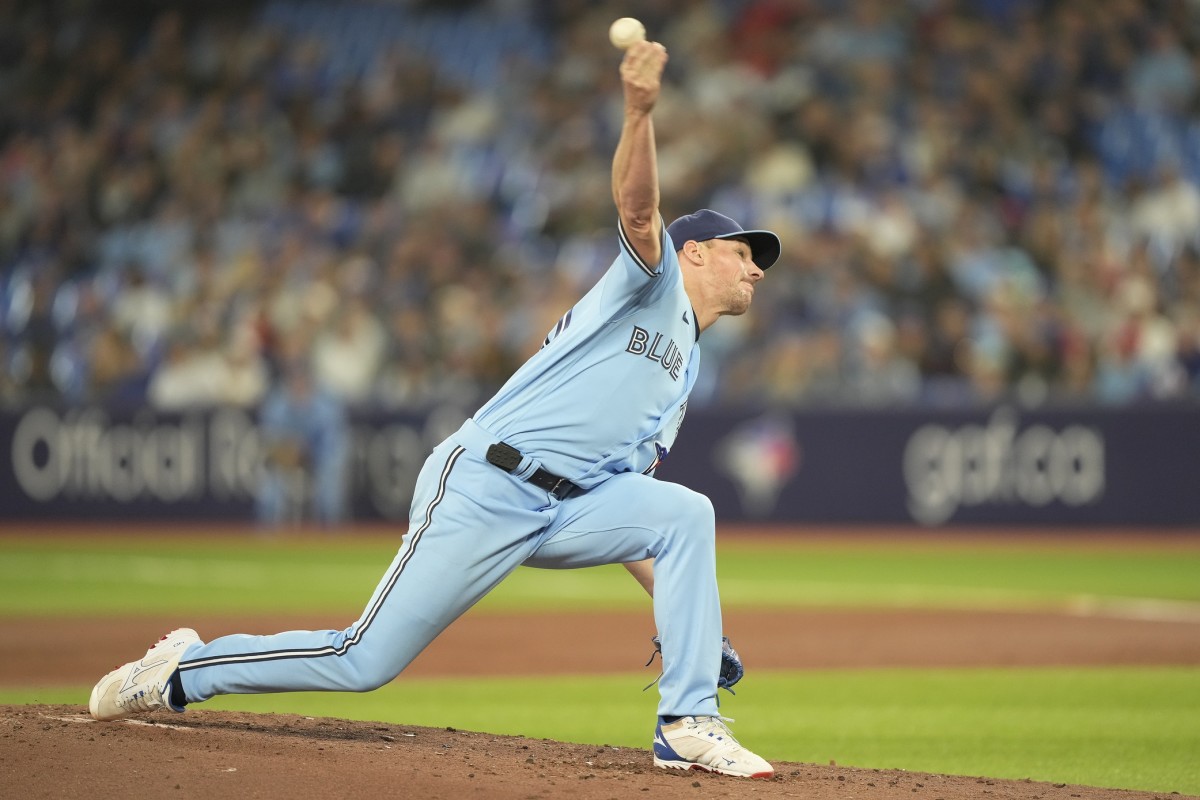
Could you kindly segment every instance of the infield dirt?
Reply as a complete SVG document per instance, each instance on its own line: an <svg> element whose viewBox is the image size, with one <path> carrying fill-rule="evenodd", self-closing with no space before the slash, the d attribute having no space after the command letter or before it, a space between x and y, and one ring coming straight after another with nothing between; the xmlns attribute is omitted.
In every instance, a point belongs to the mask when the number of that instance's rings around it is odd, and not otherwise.
<svg viewBox="0 0 1200 800"><path fill-rule="evenodd" d="M483 797L487 800L653 798L805 798L823 800L851 798L1012 798L1016 800L1148 800L1166 795L1069 785L774 762L777 777L763 782L691 772L668 772L652 767L647 749L573 744L443 729L282 715L195 711L181 717L152 714L145 722L97 723L89 720L83 708L72 706L0 707L0 739L6 796L17 798L231 798L386 797L452 800Z"/></svg>

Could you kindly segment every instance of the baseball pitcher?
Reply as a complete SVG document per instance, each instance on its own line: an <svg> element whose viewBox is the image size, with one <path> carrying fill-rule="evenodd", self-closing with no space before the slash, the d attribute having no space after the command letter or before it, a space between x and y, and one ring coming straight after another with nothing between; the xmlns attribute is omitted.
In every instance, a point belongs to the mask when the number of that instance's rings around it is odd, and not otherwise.
<svg viewBox="0 0 1200 800"><path fill-rule="evenodd" d="M708 497L652 476L674 443L699 369L701 334L722 316L746 313L765 271L780 257L780 239L770 231L748 231L728 217L705 208L665 226L660 214L653 117L667 55L662 44L639 41L626 50L620 68L624 94L624 122L611 169L619 254L597 284L557 321L540 350L455 433L433 450L417 479L407 535L359 618L343 631L295 631L266 636L228 635L204 643L191 628L172 631L141 658L104 676L91 693L90 710L96 719L111 720L164 707L177 711L220 694L323 690L368 691L390 682L442 631L521 564L545 568L574 568L625 563L651 594L663 665L653 755L656 766L761 778L773 775L771 764L739 744L718 714L716 695L722 676L722 625L715 566L715 516Z"/></svg>

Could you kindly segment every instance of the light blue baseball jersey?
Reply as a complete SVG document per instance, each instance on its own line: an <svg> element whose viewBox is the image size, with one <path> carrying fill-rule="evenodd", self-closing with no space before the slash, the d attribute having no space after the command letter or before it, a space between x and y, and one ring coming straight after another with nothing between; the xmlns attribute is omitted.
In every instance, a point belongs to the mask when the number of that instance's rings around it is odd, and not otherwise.
<svg viewBox="0 0 1200 800"><path fill-rule="evenodd" d="M699 367L698 325L684 288L676 251L663 226L661 264L649 265L638 255L618 223L621 252L598 283L561 318L540 351L527 361L473 417L478 425L524 453L538 459L547 470L589 489L612 475L624 472L652 472L675 441Z"/></svg>
<svg viewBox="0 0 1200 800"><path fill-rule="evenodd" d="M560 570L654 558L654 621L663 649L659 715L717 715L716 684L721 655L721 611L715 576L715 515L708 497L650 475L675 439L699 365L698 328L669 235L663 230L663 256L659 265L644 264L621 231L621 253L595 287L562 318L543 346L476 415L429 454L415 486L408 534L358 620L343 630L291 631L267 636L231 635L189 647L178 669L186 702L197 702L219 694L312 690L368 691L394 678L444 629L520 565ZM540 465L588 490L558 497L524 480ZM512 474L487 462L488 447L502 439L526 456Z"/></svg>

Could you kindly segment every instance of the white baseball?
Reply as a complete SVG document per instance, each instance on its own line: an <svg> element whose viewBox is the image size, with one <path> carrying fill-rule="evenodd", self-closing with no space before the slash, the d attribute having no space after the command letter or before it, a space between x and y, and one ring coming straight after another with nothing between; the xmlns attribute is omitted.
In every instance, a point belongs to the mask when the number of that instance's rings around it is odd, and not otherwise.
<svg viewBox="0 0 1200 800"><path fill-rule="evenodd" d="M614 21L610 27L609 36L611 43L617 48L624 50L639 42L644 41L646 32L643 24L635 18L629 17L623 17Z"/></svg>

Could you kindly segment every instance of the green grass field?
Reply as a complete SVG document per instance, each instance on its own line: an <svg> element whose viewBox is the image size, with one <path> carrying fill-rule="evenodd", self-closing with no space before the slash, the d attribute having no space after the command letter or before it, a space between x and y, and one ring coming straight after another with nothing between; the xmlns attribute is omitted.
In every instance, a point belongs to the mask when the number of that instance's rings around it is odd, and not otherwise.
<svg viewBox="0 0 1200 800"><path fill-rule="evenodd" d="M1022 543L915 547L907 543L810 543L781 541L722 542L719 566L722 599L726 608L787 607L837 607L1044 608L1088 601L1117 603L1136 600L1200 603L1200 549L1116 549ZM156 594L155 610L220 612L333 610L358 613L397 549L398 540L380 537L278 539L187 536L153 541L135 537L0 538L0 614L144 613L147 593L168 585L171 592ZM520 569L480 604L484 610L551 609L564 611L644 608L647 600L620 566L567 572Z"/></svg>
<svg viewBox="0 0 1200 800"><path fill-rule="evenodd" d="M722 712L737 719L736 733L769 759L1036 780L1200 795L1200 665L1156 668L758 671L723 700ZM870 607L1065 608L1084 604L1142 608L1148 604L1193 614L1200 608L1200 547L1094 547L1082 536L1078 542L949 543L946 547L876 539L866 542L726 540L721 547L720 576L726 607ZM8 537L0 537L0 616L145 612L147 595L155 594L154 612L358 611L394 552L398 542L376 536L329 539L182 538L149 544L145 537ZM647 676L635 670L619 675L517 679L421 680L403 678L369 695L304 694L217 698L205 707L295 713L458 728L600 744L647 746L656 695L641 691ZM647 599L619 567L564 573L520 570L483 603L483 610L645 608ZM0 686L1 703L80 703L90 687L49 687L34 690Z"/></svg>

